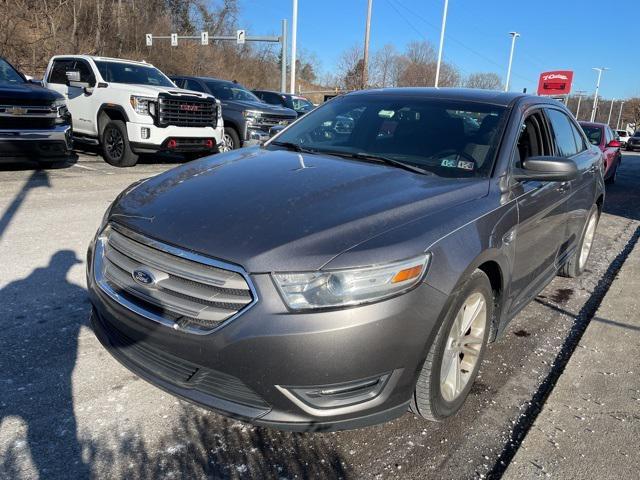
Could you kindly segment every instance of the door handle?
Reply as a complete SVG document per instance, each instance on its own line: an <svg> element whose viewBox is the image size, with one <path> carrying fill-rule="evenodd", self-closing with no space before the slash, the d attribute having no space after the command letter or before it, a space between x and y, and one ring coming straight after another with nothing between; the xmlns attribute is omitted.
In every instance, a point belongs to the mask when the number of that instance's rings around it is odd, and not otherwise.
<svg viewBox="0 0 640 480"><path fill-rule="evenodd" d="M598 169L596 165L595 164L591 166L588 170L589 173L596 173Z"/></svg>
<svg viewBox="0 0 640 480"><path fill-rule="evenodd" d="M561 192L565 192L569 190L570 188L570 183L568 182L563 182L559 184L557 188L557 191Z"/></svg>

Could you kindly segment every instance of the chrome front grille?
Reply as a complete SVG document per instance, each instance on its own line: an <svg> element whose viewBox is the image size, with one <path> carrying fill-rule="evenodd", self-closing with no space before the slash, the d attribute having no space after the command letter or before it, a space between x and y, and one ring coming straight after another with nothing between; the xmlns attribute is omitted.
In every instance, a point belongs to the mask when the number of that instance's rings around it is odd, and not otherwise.
<svg viewBox="0 0 640 480"><path fill-rule="evenodd" d="M163 126L172 125L186 127L217 127L218 107L214 99L208 98L201 98L186 96L169 96L165 94L160 94L158 102L158 125Z"/></svg>
<svg viewBox="0 0 640 480"><path fill-rule="evenodd" d="M96 246L94 270L97 282L103 291L124 306L141 315L170 327L192 333L210 333L255 303L256 295L249 278L240 267L181 250L141 236L120 226L110 225L101 233Z"/></svg>

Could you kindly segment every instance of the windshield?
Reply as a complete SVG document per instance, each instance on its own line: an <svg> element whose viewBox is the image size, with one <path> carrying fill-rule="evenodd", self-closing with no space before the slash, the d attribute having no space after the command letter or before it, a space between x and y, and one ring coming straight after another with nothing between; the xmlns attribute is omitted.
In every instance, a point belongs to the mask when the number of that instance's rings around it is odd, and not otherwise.
<svg viewBox="0 0 640 480"><path fill-rule="evenodd" d="M603 132L601 128L592 126L583 126L582 127L588 138L591 144L596 145L600 145L602 138Z"/></svg>
<svg viewBox="0 0 640 480"><path fill-rule="evenodd" d="M303 97L293 97L292 100L294 110L298 112L307 112L313 109L314 107L310 101Z"/></svg>
<svg viewBox="0 0 640 480"><path fill-rule="evenodd" d="M247 101L262 102L259 98L243 86L239 84L227 82L206 82L207 85L214 97L220 100L238 100Z"/></svg>
<svg viewBox="0 0 640 480"><path fill-rule="evenodd" d="M365 155L382 157L413 166L444 177L485 177L490 175L503 128L505 107L460 101L435 99L424 99L387 94L381 95L368 94L339 97L310 112L277 137L276 142L280 144L291 143L315 152L360 157L361 161ZM269 148L280 148L276 145Z"/></svg>
<svg viewBox="0 0 640 480"><path fill-rule="evenodd" d="M123 63L107 61L94 61L101 75L106 82L112 82L126 84L132 84L167 87L175 87L175 85L159 70L154 67L127 63Z"/></svg>
<svg viewBox="0 0 640 480"><path fill-rule="evenodd" d="M619 130L617 132L620 137L627 137L628 135L629 134L625 131Z"/></svg>
<svg viewBox="0 0 640 480"><path fill-rule="evenodd" d="M21 84L26 82L19 73L7 62L0 58L0 84Z"/></svg>

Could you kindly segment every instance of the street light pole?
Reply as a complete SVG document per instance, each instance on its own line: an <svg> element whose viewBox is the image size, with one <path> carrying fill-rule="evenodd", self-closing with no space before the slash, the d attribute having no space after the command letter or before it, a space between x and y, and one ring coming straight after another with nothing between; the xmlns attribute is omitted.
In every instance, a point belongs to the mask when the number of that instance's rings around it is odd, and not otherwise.
<svg viewBox="0 0 640 480"><path fill-rule="evenodd" d="M363 89L367 87L368 79L368 66L369 48L370 28L372 9L372 0L368 0L368 4L366 22L365 32L364 51L363 63L362 78L362 87Z"/></svg>
<svg viewBox="0 0 640 480"><path fill-rule="evenodd" d="M282 18L281 49L281 90L280 88L281 93L286 93L287 80L286 79L287 53L287 20Z"/></svg>
<svg viewBox="0 0 640 480"><path fill-rule="evenodd" d="M440 42L439 47L434 86L438 88L442 59L445 33L447 17L448 9L448 0L444 0L444 8L442 22L440 37Z"/></svg>
<svg viewBox="0 0 640 480"><path fill-rule="evenodd" d="M597 109L599 89L601 80L602 74L605 70L610 70L605 67L595 67L592 69L598 72L598 77L594 97L593 107L592 109L590 121L594 122L595 120Z"/></svg>
<svg viewBox="0 0 640 480"><path fill-rule="evenodd" d="M576 113L576 119L579 120L579 115L581 103L581 100L584 93L586 93L586 91L580 90L575 92L578 94L578 101Z"/></svg>
<svg viewBox="0 0 640 480"><path fill-rule="evenodd" d="M293 0L292 26L291 47L291 60L290 73L291 77L290 82L290 93L295 95L296 69L296 58L297 36L297 29L298 7L298 0Z"/></svg>
<svg viewBox="0 0 640 480"><path fill-rule="evenodd" d="M623 110L623 108L625 101L622 101L621 104L620 109L616 126L616 129L619 129L620 127L621 117Z"/></svg>
<svg viewBox="0 0 640 480"><path fill-rule="evenodd" d="M521 35L517 32L511 32L509 33L512 37L512 40L510 54L507 74L505 86L505 92L508 92L510 88L510 84L512 65L515 46L516 39Z"/></svg>
<svg viewBox="0 0 640 480"><path fill-rule="evenodd" d="M611 100L611 102L610 109L608 117L607 124L608 125L610 126L611 119L613 107L615 99L615 98Z"/></svg>

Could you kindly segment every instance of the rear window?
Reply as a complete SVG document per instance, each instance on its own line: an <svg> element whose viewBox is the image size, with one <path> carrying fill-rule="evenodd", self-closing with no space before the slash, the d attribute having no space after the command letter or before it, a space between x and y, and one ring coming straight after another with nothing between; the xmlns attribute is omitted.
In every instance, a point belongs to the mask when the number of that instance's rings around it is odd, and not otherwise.
<svg viewBox="0 0 640 480"><path fill-rule="evenodd" d="M582 127L589 140L590 143L597 146L601 144L603 133L602 129L600 127L588 126L582 126Z"/></svg>

